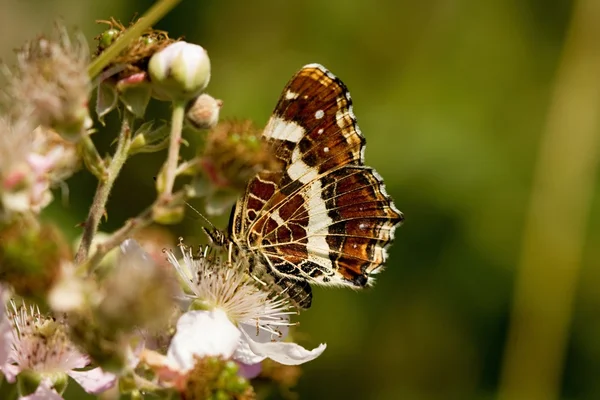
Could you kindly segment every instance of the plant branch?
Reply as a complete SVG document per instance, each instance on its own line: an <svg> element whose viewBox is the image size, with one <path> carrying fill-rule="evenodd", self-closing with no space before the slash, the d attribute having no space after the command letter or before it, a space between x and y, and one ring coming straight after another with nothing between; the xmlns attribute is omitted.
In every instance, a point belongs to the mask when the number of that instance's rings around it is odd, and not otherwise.
<svg viewBox="0 0 600 400"><path fill-rule="evenodd" d="M169 148L168 157L160 174L164 176L164 186L161 192L160 197L167 199L171 196L176 176L180 148L181 144L183 123L185 112L185 103L180 101L175 101L173 104L173 109L171 125L170 143Z"/></svg>
<svg viewBox="0 0 600 400"><path fill-rule="evenodd" d="M87 259L90 247L93 239L96 233L101 219L105 212L106 203L115 181L119 174L127 158L129 149L131 142L131 127L134 118L131 113L124 111L124 116L116 151L107 169L105 178L100 180L86 221L84 225L84 230L80 245L75 258L75 263L80 264Z"/></svg>
<svg viewBox="0 0 600 400"><path fill-rule="evenodd" d="M96 246L96 250L87 263L87 270L90 271L94 269L101 261L106 254L119 245L126 239L153 222L152 217L154 207L161 201L157 199L155 202L144 210L137 216L128 220L120 229L111 234L109 238ZM185 195L183 189L173 195L170 201L175 204L185 199Z"/></svg>
<svg viewBox="0 0 600 400"><path fill-rule="evenodd" d="M141 35L169 12L173 8L182 0L160 0L153 5L143 16L138 19L134 25L127 29L123 35L119 36L116 41L91 62L88 68L88 73L91 79L95 78L116 56L128 46L130 42Z"/></svg>

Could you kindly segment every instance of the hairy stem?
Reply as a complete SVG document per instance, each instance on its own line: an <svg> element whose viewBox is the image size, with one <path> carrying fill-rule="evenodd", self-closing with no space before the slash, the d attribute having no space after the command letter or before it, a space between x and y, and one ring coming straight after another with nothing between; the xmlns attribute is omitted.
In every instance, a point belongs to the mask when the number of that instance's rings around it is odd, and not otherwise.
<svg viewBox="0 0 600 400"><path fill-rule="evenodd" d="M138 19L134 25L127 29L125 33L118 38L115 42L92 61L88 68L88 73L91 78L95 77L123 50L127 47L130 42L141 35L169 12L173 8L182 0L160 0L153 5L143 16Z"/></svg>
<svg viewBox="0 0 600 400"><path fill-rule="evenodd" d="M177 166L182 136L183 123L185 112L185 103L180 101L173 102L173 109L171 125L170 141L168 157L163 167L162 174L164 174L164 187L160 196L164 199L168 199L171 195L173 188L176 175Z"/></svg>
<svg viewBox="0 0 600 400"><path fill-rule="evenodd" d="M104 179L100 180L86 221L84 225L84 230L81 242L74 261L79 264L87 259L90 247L93 239L96 233L101 219L105 212L106 203L115 181L119 174L127 158L129 149L131 142L131 125L134 118L131 113L124 111L124 116L116 151L106 171L106 175Z"/></svg>

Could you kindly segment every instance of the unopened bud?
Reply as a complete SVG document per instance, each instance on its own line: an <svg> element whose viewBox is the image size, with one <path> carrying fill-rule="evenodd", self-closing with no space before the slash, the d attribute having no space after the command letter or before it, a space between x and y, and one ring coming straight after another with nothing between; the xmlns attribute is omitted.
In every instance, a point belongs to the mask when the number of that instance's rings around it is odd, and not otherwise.
<svg viewBox="0 0 600 400"><path fill-rule="evenodd" d="M220 110L223 104L222 100L218 100L207 94L202 94L191 102L186 114L186 118L194 128L201 130L213 128L218 122Z"/></svg>
<svg viewBox="0 0 600 400"><path fill-rule="evenodd" d="M150 153L162 150L168 147L169 139L169 130L167 124L159 124L158 126L154 126L154 122L146 122L138 129L132 141L129 151L130 155L141 153Z"/></svg>
<svg viewBox="0 0 600 400"><path fill-rule="evenodd" d="M71 259L70 250L60 232L54 226L44 225L40 228L31 228L18 223L14 223L0 231L0 280L11 285L17 294L38 300L43 301L49 291L60 276L63 263Z"/></svg>
<svg viewBox="0 0 600 400"><path fill-rule="evenodd" d="M210 79L210 61L205 49L198 45L181 41L170 44L166 47L152 56L149 63L148 70L154 90L160 98L167 98L176 101L186 101L195 97L207 86Z"/></svg>

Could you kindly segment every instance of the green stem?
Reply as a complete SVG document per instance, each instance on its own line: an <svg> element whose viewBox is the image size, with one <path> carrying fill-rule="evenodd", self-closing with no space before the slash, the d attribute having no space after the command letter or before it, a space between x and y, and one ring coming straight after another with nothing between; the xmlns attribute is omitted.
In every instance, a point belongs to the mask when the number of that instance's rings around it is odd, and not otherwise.
<svg viewBox="0 0 600 400"><path fill-rule="evenodd" d="M169 148L168 157L163 167L164 181L164 187L161 194L161 197L167 199L171 196L175 180L181 142L182 136L183 123L185 112L185 102L175 101L173 104L173 109L171 125L170 143Z"/></svg>
<svg viewBox="0 0 600 400"><path fill-rule="evenodd" d="M90 247L93 239L96 233L101 219L105 212L106 203L115 181L119 174L127 158L130 145L131 145L131 127L134 117L131 113L124 111L124 117L116 151L106 171L106 179L100 180L86 221L84 225L84 230L81 242L75 258L76 263L80 264L87 259Z"/></svg>
<svg viewBox="0 0 600 400"><path fill-rule="evenodd" d="M88 68L88 75L93 79L97 75L122 51L128 46L130 42L141 35L169 12L173 8L182 0L160 0L151 7L142 17L137 20L135 24L125 31L115 42L92 61Z"/></svg>

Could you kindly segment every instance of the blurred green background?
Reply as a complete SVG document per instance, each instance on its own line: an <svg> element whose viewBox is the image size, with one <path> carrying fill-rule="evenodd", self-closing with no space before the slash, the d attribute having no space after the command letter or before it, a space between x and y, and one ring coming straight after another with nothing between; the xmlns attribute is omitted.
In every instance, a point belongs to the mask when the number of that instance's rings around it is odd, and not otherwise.
<svg viewBox="0 0 600 400"><path fill-rule="evenodd" d="M420 2L404 0L353 1L335 0L275 1L184 1L155 27L205 46L212 59L212 79L207 92L224 101L223 117L251 118L262 126L267 120L286 81L301 65L320 62L347 83L355 103L355 112L367 142L366 163L379 170L406 222L398 231L389 262L373 290L315 289L313 308L300 316L302 339L311 346L325 341L329 347L321 357L305 366L297 390L301 397L318 399L343 398L428 400L496 398L516 273L519 265L524 223L540 139L544 131L555 78L573 7L571 0L427 0ZM560 386L563 399L599 399L600 389L600 186L596 177L592 210L587 222L586 239ZM0 0L1 57L10 61L14 47L44 31L59 17L83 30L90 39L104 29L93 21L113 16L125 23L151 6L152 1ZM154 200L153 178L164 154L135 156L126 166L108 205L109 221L102 228L113 230ZM88 173L79 173L69 182L70 202L66 208L55 202L45 215L59 220L73 238L78 233L74 226L84 220L96 183ZM190 243L203 240L198 219L192 212L183 224L171 228ZM115 115L97 138L107 151L114 135ZM164 103L148 110L157 118L169 118ZM216 221L225 228L226 215Z"/></svg>

